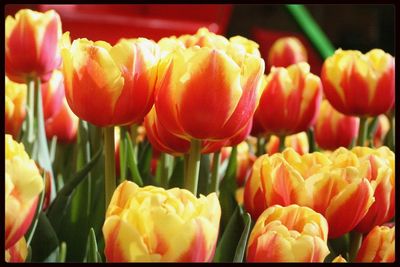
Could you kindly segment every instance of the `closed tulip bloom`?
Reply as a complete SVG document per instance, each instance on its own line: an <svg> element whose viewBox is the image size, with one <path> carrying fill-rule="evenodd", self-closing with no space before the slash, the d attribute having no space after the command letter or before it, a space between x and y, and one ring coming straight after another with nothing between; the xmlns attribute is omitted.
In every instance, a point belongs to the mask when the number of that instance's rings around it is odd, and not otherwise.
<svg viewBox="0 0 400 267"><path fill-rule="evenodd" d="M327 100L323 100L318 113L316 122L314 128L315 138L316 142L320 148L328 150L334 150L342 146L345 147L349 147L352 142L358 136L359 122L359 118L352 116L347 116L335 110Z"/></svg>
<svg viewBox="0 0 400 267"><path fill-rule="evenodd" d="M28 78L40 77L43 82L49 79L53 70L59 66L61 61L59 49L59 42L62 34L60 17L53 9L43 13L27 9L22 9L16 13L15 18L11 16L7 16L5 23L6 27L5 38L5 54L6 74L12 81L20 83L26 83Z"/></svg>
<svg viewBox="0 0 400 267"><path fill-rule="evenodd" d="M61 71L55 70L52 75L48 82L42 84L41 88L42 98L43 109L44 119L48 119L58 113L62 106L63 100L65 98L64 87L64 81L63 76Z"/></svg>
<svg viewBox="0 0 400 267"><path fill-rule="evenodd" d="M219 225L221 210L217 196L214 192L206 197L201 195L199 199L185 189L174 188L168 190L152 186L140 188L132 182L126 181L117 187L106 213L106 218L103 228L103 232L105 240L105 254L108 262L142 262L146 261L177 262L208 262L212 260L218 236Z"/></svg>
<svg viewBox="0 0 400 267"><path fill-rule="evenodd" d="M268 54L268 66L269 68L273 66L278 67L287 67L294 64L301 62L307 62L307 52L300 40L294 37L284 37L276 40L271 47Z"/></svg>
<svg viewBox="0 0 400 267"><path fill-rule="evenodd" d="M5 132L12 135L16 139L18 137L21 127L26 115L26 111L25 104L26 100L27 88L26 84L21 84L15 83L10 80L5 76Z"/></svg>
<svg viewBox="0 0 400 267"><path fill-rule="evenodd" d="M290 66L286 68L280 67L276 68L272 68L270 74L265 77L266 81L261 96L259 104L254 116L264 129L265 132L277 135L290 135L307 130L314 122L322 96L322 86L319 77L310 72L310 67L306 62L301 62Z"/></svg>
<svg viewBox="0 0 400 267"><path fill-rule="evenodd" d="M11 262L15 263L20 262L25 262L28 252L28 250L26 242L24 237L21 238L21 239L16 242L13 246L5 250L5 261L7 262Z"/></svg>
<svg viewBox="0 0 400 267"><path fill-rule="evenodd" d="M321 78L323 83L325 96L336 110L344 114L352 116L376 116L389 110L393 105L394 101L395 85L394 74L395 62L393 57L389 54L380 49L374 49L363 55L360 51L338 49L333 56L326 59L322 67Z"/></svg>
<svg viewBox="0 0 400 267"><path fill-rule="evenodd" d="M376 148L377 147L383 146L383 142L390 128L390 124L389 120L386 115L382 114L378 116L377 128L373 137L373 144Z"/></svg>
<svg viewBox="0 0 400 267"><path fill-rule="evenodd" d="M12 247L16 242L22 238L28 229L31 223L36 210L39 195L43 188L43 180L34 161L30 159L28 155L25 151L23 145L13 140L11 136L6 134L5 137L5 172L5 245L5 249Z"/></svg>
<svg viewBox="0 0 400 267"><path fill-rule="evenodd" d="M395 154L386 147L381 147L378 149L373 149L366 147L356 147L351 150L357 157L360 163L360 169L363 173L363 176L368 179L373 189L375 201L369 209L367 213L359 223L355 229L360 232L367 233L376 225L381 225L394 217L395 209L395 201L394 197L395 193L395 175L394 162ZM349 165L353 165L351 162Z"/></svg>
<svg viewBox="0 0 400 267"><path fill-rule="evenodd" d="M379 226L375 226L372 230L363 240L355 261L358 262L395 262L395 227Z"/></svg>
<svg viewBox="0 0 400 267"><path fill-rule="evenodd" d="M328 226L326 219L320 214L307 207L301 207L297 205L292 205L285 207L275 205L265 210L257 220L248 241L246 258L247 262L322 262L329 253L327 242Z"/></svg>
<svg viewBox="0 0 400 267"><path fill-rule="evenodd" d="M110 126L140 123L151 108L153 104L158 61L158 48L155 42L142 38L131 40L120 40L114 47L103 41L92 42L86 39L78 39L73 41L72 45L68 44L69 35L63 35L66 48L62 49L64 82L66 97L71 110L80 118L98 126Z"/></svg>
<svg viewBox="0 0 400 267"><path fill-rule="evenodd" d="M261 58L246 53L242 55L240 64L236 63L227 53L222 50L211 49L206 47L202 48L196 46L185 50L176 50L168 56L160 61L156 92L155 107L159 121L169 132L184 139L208 139L212 141L217 141L230 138L247 125L254 112L257 102L257 92L261 76L264 70L264 63Z"/></svg>
<svg viewBox="0 0 400 267"><path fill-rule="evenodd" d="M58 141L66 143L71 143L76 141L79 121L79 118L72 112L70 108L65 97L63 97L62 105L58 112L51 117L45 121L45 130L47 138L50 139L56 136Z"/></svg>
<svg viewBox="0 0 400 267"><path fill-rule="evenodd" d="M296 134L288 136L285 137L285 147L290 147L294 149L295 151L301 155L308 153L309 149L308 138L306 133L305 132L301 132ZM266 152L270 155L274 154L279 152L279 149L280 141L278 137L274 135L272 135L266 145Z"/></svg>
<svg viewBox="0 0 400 267"><path fill-rule="evenodd" d="M333 263L347 263L347 261L340 255L336 257L335 257L332 262Z"/></svg>

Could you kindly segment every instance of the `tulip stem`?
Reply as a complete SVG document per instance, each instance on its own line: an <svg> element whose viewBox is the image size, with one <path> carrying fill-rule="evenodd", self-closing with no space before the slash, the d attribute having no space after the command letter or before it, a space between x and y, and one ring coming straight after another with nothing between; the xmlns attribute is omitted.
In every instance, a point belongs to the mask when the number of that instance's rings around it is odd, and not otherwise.
<svg viewBox="0 0 400 267"><path fill-rule="evenodd" d="M261 136L260 135L257 139L257 147L256 156L258 157L264 154L265 154L265 146L266 138L265 138Z"/></svg>
<svg viewBox="0 0 400 267"><path fill-rule="evenodd" d="M201 140L193 139L192 138L191 142L188 160L187 171L185 179L185 188L189 190L196 196L197 196L197 190L199 173L200 161L201 144Z"/></svg>
<svg viewBox="0 0 400 267"><path fill-rule="evenodd" d="M307 130L307 134L309 146L309 153L315 152L316 150L316 145L315 140L314 131L312 127L311 127Z"/></svg>
<svg viewBox="0 0 400 267"><path fill-rule="evenodd" d="M362 233L356 232L357 231L353 231L351 232L350 233L350 243L349 258L350 262L354 262L355 259L359 249L361 245L362 239Z"/></svg>
<svg viewBox="0 0 400 267"><path fill-rule="evenodd" d="M115 164L114 131L114 127L113 126L109 127L102 128L104 129L104 135L105 169L105 190L106 210L110 202L114 191L116 187L116 175Z"/></svg>
<svg viewBox="0 0 400 267"><path fill-rule="evenodd" d="M221 151L219 150L213 154L213 162L212 169L211 184L211 188L210 192L214 192L218 193L219 183L219 167L221 156Z"/></svg>
<svg viewBox="0 0 400 267"><path fill-rule="evenodd" d="M283 151L285 148L285 135L279 135L279 152L283 152Z"/></svg>
<svg viewBox="0 0 400 267"><path fill-rule="evenodd" d="M360 123L358 136L357 145L360 146L364 146L365 144L366 137L367 131L367 117L360 117Z"/></svg>

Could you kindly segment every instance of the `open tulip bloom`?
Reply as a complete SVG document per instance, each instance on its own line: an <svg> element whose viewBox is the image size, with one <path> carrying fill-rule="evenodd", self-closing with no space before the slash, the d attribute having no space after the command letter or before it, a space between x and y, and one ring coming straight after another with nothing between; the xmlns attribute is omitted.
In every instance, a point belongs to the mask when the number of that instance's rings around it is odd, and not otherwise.
<svg viewBox="0 0 400 267"><path fill-rule="evenodd" d="M324 60L321 73L310 73L315 67L313 51L292 35L278 39L271 47L267 58L263 59L261 53L265 45L241 36L226 37L210 30L224 31L219 24L199 28L189 33L152 40L148 36L129 36L128 25L123 26L123 39L113 41L111 37L99 40L96 31L90 37L75 31L70 20L62 27L62 20L76 17L51 10L44 12L23 9L5 19L5 186L4 255L7 262L223 262L395 262L395 170L394 57L377 47L364 54L359 51L329 48L321 31L310 23L306 34ZM312 19L299 5L287 5L297 20ZM116 14L109 22L120 21Z"/></svg>

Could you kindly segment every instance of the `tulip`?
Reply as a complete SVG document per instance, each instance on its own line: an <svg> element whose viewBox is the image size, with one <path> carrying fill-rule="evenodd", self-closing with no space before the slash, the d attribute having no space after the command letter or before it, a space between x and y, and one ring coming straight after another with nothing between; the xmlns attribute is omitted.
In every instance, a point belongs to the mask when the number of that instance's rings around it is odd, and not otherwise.
<svg viewBox="0 0 400 267"><path fill-rule="evenodd" d="M308 138L306 133L304 132L300 132L300 133L288 136L285 137L285 147L290 147L294 149L295 151L301 155L308 153L309 149ZM266 145L266 150L269 155L280 152L279 151L280 143L280 139L277 136L273 135L270 138L270 139Z"/></svg>
<svg viewBox="0 0 400 267"><path fill-rule="evenodd" d="M255 155L250 152L250 148L246 141L242 141L237 147L237 156L236 163L237 161L236 174L236 182L238 186L243 186L251 170L251 168L256 159Z"/></svg>
<svg viewBox="0 0 400 267"><path fill-rule="evenodd" d="M72 112L68 105L66 98L63 98L62 105L60 109L57 113L45 121L45 129L47 138L50 139L55 136L57 137L57 140L66 143L71 143L76 141L77 135L79 120L77 116Z"/></svg>
<svg viewBox="0 0 400 267"><path fill-rule="evenodd" d="M297 205L292 205L285 207L275 205L265 210L257 220L251 233L248 241L246 258L247 262L322 262L329 253L327 244L328 226L326 219L320 214L307 207L301 207Z"/></svg>
<svg viewBox="0 0 400 267"><path fill-rule="evenodd" d="M395 262L395 227L379 226L375 226L371 231L364 239L359 250L355 262Z"/></svg>
<svg viewBox="0 0 400 267"><path fill-rule="evenodd" d="M388 133L390 128L390 124L389 120L386 115L382 114L378 116L377 128L373 136L373 144L376 148L377 147L383 146L383 141Z"/></svg>
<svg viewBox="0 0 400 267"><path fill-rule="evenodd" d="M158 48L155 42L142 38L131 40L122 39L114 47L103 41L92 42L86 39L78 39L73 41L72 46L68 42L69 37L66 33L63 37L66 48L62 48L64 82L66 97L71 110L80 118L98 126L109 126L135 124L141 122L152 106L154 97L153 96L157 73L158 57Z"/></svg>
<svg viewBox="0 0 400 267"><path fill-rule="evenodd" d="M352 153L356 155L360 164L360 168L363 173L363 176L367 178L372 186L374 194L375 201L369 209L367 213L354 230L363 233L367 233L372 230L373 227L377 225L381 225L394 217L395 209L395 201L394 197L395 193L395 176L394 161L395 157L393 152L386 147L381 147L378 149L373 149L365 147L356 147L352 149ZM350 161L349 166L353 165Z"/></svg>
<svg viewBox="0 0 400 267"><path fill-rule="evenodd" d="M218 199L215 193L197 198L187 190L176 188L166 190L162 188L151 186L140 188L134 183L126 181L119 185L114 193L107 211L103 231L105 242L105 254L108 262L142 262L146 261L207 262L212 260L217 240L221 210Z"/></svg>
<svg viewBox="0 0 400 267"><path fill-rule="evenodd" d="M347 261L340 255L336 257L335 257L332 262L333 263L347 263Z"/></svg>
<svg viewBox="0 0 400 267"><path fill-rule="evenodd" d="M25 118L26 114L25 103L26 101L27 87L25 84L21 84L15 83L10 80L5 76L5 132L12 135L16 139L17 139L23 122Z"/></svg>
<svg viewBox="0 0 400 267"><path fill-rule="evenodd" d="M22 238L28 229L31 223L36 210L39 195L43 188L43 180L34 161L30 159L28 155L25 151L23 145L13 140L12 136L5 134L5 161L6 172L5 176L5 249L12 247L16 242Z"/></svg>
<svg viewBox="0 0 400 267"><path fill-rule="evenodd" d="M57 113L58 113L61 108L63 104L63 99L65 98L64 89L64 80L61 71L55 70L52 75L49 81L45 83L43 83L41 87L42 99L44 119L46 120L52 117Z"/></svg>
<svg viewBox="0 0 400 267"><path fill-rule="evenodd" d="M243 64L238 65L225 51L207 48L192 47L185 50L176 50L160 62L159 73L157 84L155 104L158 120L168 131L177 136L187 140L196 139L203 139L220 140L229 138L245 127L253 114L257 103L256 98L259 81L264 70L264 63L262 59L245 53Z"/></svg>
<svg viewBox="0 0 400 267"><path fill-rule="evenodd" d="M333 56L326 59L322 67L321 78L323 83L325 96L336 110L346 115L353 116L376 116L386 112L393 106L395 89L394 72L395 63L393 57L389 54L379 49L374 49L365 54L358 51L337 49Z"/></svg>
<svg viewBox="0 0 400 267"><path fill-rule="evenodd" d="M294 37L283 37L285 38L280 38L275 41L272 45L269 51L268 56L268 64L269 68L273 66L278 67L287 67L293 64L301 62L307 62L307 52L300 40Z"/></svg>
<svg viewBox="0 0 400 267"><path fill-rule="evenodd" d="M13 246L5 250L5 261L8 262L14 262L12 263L21 262L25 262L28 252L28 250L26 242L24 237L21 238L21 239L16 242Z"/></svg>
<svg viewBox="0 0 400 267"><path fill-rule="evenodd" d="M235 194L235 199L238 205L241 206L243 205L244 199L244 187L239 187L241 188L236 189Z"/></svg>
<svg viewBox="0 0 400 267"><path fill-rule="evenodd" d="M50 77L53 70L57 68L60 64L59 42L62 34L60 17L53 9L43 13L27 9L22 9L16 13L15 18L11 16L7 16L5 23L6 27L5 38L5 54L6 74L12 81L20 83L26 83L27 79L31 79L35 77L40 77L43 82L47 81Z"/></svg>
<svg viewBox="0 0 400 267"><path fill-rule="evenodd" d="M321 104L320 108L314 128L315 138L317 145L323 149L334 150L342 146L345 147L349 147L355 138L357 138L359 127L359 117L347 116L335 110L326 99Z"/></svg>
<svg viewBox="0 0 400 267"><path fill-rule="evenodd" d="M265 77L265 86L262 92L260 102L255 114L255 118L261 125L266 133L270 133L280 136L291 135L302 131L306 131L314 122L321 99L322 95L322 86L319 77L310 73L310 67L306 62L301 62L287 68L279 67L277 68L273 67L269 75Z"/></svg>

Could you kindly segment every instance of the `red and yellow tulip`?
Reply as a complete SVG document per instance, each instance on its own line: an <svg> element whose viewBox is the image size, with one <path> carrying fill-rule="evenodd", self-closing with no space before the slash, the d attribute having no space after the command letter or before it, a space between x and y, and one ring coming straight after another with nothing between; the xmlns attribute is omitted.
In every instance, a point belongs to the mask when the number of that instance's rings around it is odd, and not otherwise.
<svg viewBox="0 0 400 267"><path fill-rule="evenodd" d="M61 108L63 101L65 97L64 88L64 80L61 71L55 70L50 78L47 82L42 84L41 88L42 98L43 109L44 119L46 120L52 117L57 113L58 113Z"/></svg>
<svg viewBox="0 0 400 267"><path fill-rule="evenodd" d="M21 262L25 262L28 252L28 250L26 242L24 237L21 237L21 239L17 241L14 245L9 248L5 250L5 261L10 263L10 262L14 263Z"/></svg>
<svg viewBox="0 0 400 267"><path fill-rule="evenodd" d="M26 115L26 110L25 105L27 92L27 88L26 84L21 84L15 83L10 80L5 76L5 132L12 135L16 139L18 137L21 127Z"/></svg>
<svg viewBox="0 0 400 267"><path fill-rule="evenodd" d="M323 100L318 113L316 122L314 127L315 139L316 142L320 148L330 150L334 150L340 147L349 147L352 142L358 136L359 124L359 117L347 116L335 110L327 100Z"/></svg>
<svg viewBox="0 0 400 267"><path fill-rule="evenodd" d="M294 149L295 151L301 155L308 153L309 149L309 146L307 134L305 132L301 132L296 134L288 136L285 137L285 147L290 147ZM279 152L280 140L277 136L273 135L272 135L266 145L266 152L270 155L274 154Z"/></svg>
<svg viewBox="0 0 400 267"><path fill-rule="evenodd" d="M389 110L394 105L395 82L394 78L395 64L394 57L380 49L374 49L363 55L360 51L338 49L333 56L326 59L322 68L321 78L323 83L325 96L336 110L344 114L352 116L376 116Z"/></svg>
<svg viewBox="0 0 400 267"><path fill-rule="evenodd" d="M24 148L23 144L21 144L13 140L11 136L6 134L5 137L5 198L5 247L6 249L10 248L19 240L24 236L30 225L36 210L39 195L43 188L43 180L34 161L30 159Z"/></svg>
<svg viewBox="0 0 400 267"><path fill-rule="evenodd" d="M40 77L42 81L46 81L50 78L52 71L59 66L61 61L59 48L59 44L62 32L61 27L61 21L59 16L53 9L43 13L27 9L22 9L16 13L15 17L7 16L5 24L6 25L5 40L5 56L6 74L12 81L20 83L26 83L28 78Z"/></svg>
<svg viewBox="0 0 400 267"><path fill-rule="evenodd" d="M168 262L172 261L179 262L208 262L212 260L218 236L219 224L221 213L221 208L216 194L212 193L206 197L201 195L199 199L185 189L174 188L168 190L152 186L140 188L132 182L126 181L117 187L107 210L103 231L105 242L105 254L108 262L132 262L157 261Z"/></svg>
<svg viewBox="0 0 400 267"><path fill-rule="evenodd" d="M395 262L395 227L379 226L375 226L368 234L364 239L359 250L355 262Z"/></svg>
<svg viewBox="0 0 400 267"><path fill-rule="evenodd" d="M78 39L73 41L72 46L68 42L69 37L66 33L63 37L66 48L62 48L63 66L66 98L71 109L78 117L97 126L103 126L124 125L136 123L140 123L152 107L154 98L154 89L156 81L159 56L157 44L153 41L142 38L130 40L122 39L114 47L103 41L92 42L86 39Z"/></svg>
<svg viewBox="0 0 400 267"><path fill-rule="evenodd" d="M269 51L268 56L268 69L273 66L278 67L287 67L294 64L301 62L307 62L307 52L300 40L294 37L284 37L280 38L273 43Z"/></svg>
<svg viewBox="0 0 400 267"><path fill-rule="evenodd" d="M307 207L301 207L297 205L292 205L285 207L275 205L265 210L257 220L248 241L246 258L247 262L322 262L329 253L327 242L328 230L328 225L326 219L320 214Z"/></svg>
<svg viewBox="0 0 400 267"><path fill-rule="evenodd" d="M307 130L314 122L322 96L322 86L319 77L310 73L310 67L306 62L302 62L290 66L286 68L280 67L277 68L273 67L269 75L265 77L263 85L263 89L258 107L255 113L254 118L262 127L266 133L278 135L290 135Z"/></svg>

